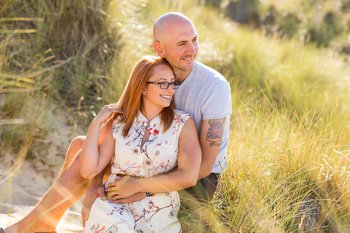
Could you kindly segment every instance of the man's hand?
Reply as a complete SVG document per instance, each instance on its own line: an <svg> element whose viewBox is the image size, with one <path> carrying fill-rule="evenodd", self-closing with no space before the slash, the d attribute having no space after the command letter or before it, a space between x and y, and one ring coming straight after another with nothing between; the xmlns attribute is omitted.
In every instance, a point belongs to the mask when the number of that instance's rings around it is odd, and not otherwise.
<svg viewBox="0 0 350 233"><path fill-rule="evenodd" d="M90 210L92 205L98 196L99 197L102 199L106 199L105 198L104 186L102 184L98 185L96 184L92 185L90 184L83 200L82 205L81 215L82 217L82 223L83 227L85 227L85 223L86 221L89 217Z"/></svg>
<svg viewBox="0 0 350 233"><path fill-rule="evenodd" d="M124 198L119 198L119 200L117 195L113 196L109 199L108 200L109 202L114 203L121 204L125 204L134 202L139 201L145 198L146 197L146 193L144 192L139 192L141 193L136 193L131 196Z"/></svg>
<svg viewBox="0 0 350 233"><path fill-rule="evenodd" d="M126 198L127 198L141 191L139 189L140 184L137 182L138 178L129 176L125 176L114 179L114 181L109 183L105 191L106 191L107 199L111 199L113 197L115 201L116 197L119 199Z"/></svg>

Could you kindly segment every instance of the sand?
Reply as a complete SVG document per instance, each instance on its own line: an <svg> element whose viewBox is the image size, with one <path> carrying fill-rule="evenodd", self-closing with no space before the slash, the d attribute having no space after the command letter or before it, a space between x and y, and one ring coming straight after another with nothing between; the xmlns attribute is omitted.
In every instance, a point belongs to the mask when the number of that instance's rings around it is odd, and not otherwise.
<svg viewBox="0 0 350 233"><path fill-rule="evenodd" d="M1 150L0 156L1 160L0 165L0 227L5 227L15 222L24 216L30 211L50 186L56 177L63 162L63 158L55 158L58 165L54 168L53 168L47 164L36 163L35 165L30 161L24 160L19 168L13 171L14 160L15 156ZM80 209L81 211L81 202L79 202L67 211L57 227L57 232L78 232L82 229L81 224Z"/></svg>

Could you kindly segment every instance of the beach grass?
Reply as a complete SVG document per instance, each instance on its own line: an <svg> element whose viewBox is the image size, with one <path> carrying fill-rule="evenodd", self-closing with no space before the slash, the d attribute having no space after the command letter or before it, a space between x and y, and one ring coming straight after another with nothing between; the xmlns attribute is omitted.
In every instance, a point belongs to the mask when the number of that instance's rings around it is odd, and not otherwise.
<svg viewBox="0 0 350 233"><path fill-rule="evenodd" d="M181 11L193 20L199 33L200 51L198 59L222 73L231 84L232 96L232 109L228 167L223 175L216 197L210 204L194 203L192 210L182 209L179 217L186 232L303 232L307 221L313 221L314 232L350 232L350 161L350 113L349 108L350 68L346 59L333 50L294 40L282 39L278 36L266 37L264 32L247 29L228 20L214 8L205 6L201 1L127 1L119 0L99 1L35 1L21 5L5 0L0 11L5 17L1 18L0 25L5 25L0 33L0 70L1 146L17 154L17 162L13 168L13 175L23 159L35 161L46 160L48 137L53 132L62 132L62 126L66 128L65 135L73 136L84 133L88 123L103 104L117 101L133 64L142 55L153 53L151 45L152 24L159 15L168 11ZM69 138L61 138L59 156L63 159L64 147L68 145ZM59 27L62 20L73 27ZM61 165L57 161L56 170Z"/></svg>

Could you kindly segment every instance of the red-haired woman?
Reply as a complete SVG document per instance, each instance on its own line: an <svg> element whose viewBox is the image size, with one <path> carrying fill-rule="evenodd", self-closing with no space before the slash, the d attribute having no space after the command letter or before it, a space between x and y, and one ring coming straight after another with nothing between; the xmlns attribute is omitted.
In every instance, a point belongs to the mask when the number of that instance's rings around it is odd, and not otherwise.
<svg viewBox="0 0 350 233"><path fill-rule="evenodd" d="M115 204L97 198L91 209L89 218L86 223L84 232L181 232L181 226L177 218L177 214L180 204L177 190L195 185L198 177L201 160L201 151L194 121L188 114L174 109L173 96L178 85L170 65L162 58L151 56L145 56L140 59L134 68L119 103L105 106L90 124L85 142L82 151L82 158L81 175L87 178L93 177L104 169L111 162L111 175L106 184L116 180L124 181L113 187L113 194L121 198L127 197L140 192L145 192L148 196L142 200L128 204ZM120 108L124 114L114 117L119 110ZM176 167L176 172L166 173ZM129 188L123 188L123 183L127 183Z"/></svg>

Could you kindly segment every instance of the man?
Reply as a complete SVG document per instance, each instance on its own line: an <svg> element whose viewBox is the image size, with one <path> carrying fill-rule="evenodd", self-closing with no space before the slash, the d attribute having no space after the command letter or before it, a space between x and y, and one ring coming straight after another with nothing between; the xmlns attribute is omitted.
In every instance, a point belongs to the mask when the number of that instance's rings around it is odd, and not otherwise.
<svg viewBox="0 0 350 233"><path fill-rule="evenodd" d="M154 40L153 47L158 55L165 58L173 68L177 82L181 83L175 94L176 108L191 114L196 123L202 151L202 160L198 185L189 192L207 199L214 194L220 175L227 165L227 151L229 131L229 120L231 108L230 86L223 76L216 71L196 61L199 46L197 33L193 24L186 16L178 13L168 13L161 16L154 24L153 33ZM34 209L24 218L16 224L5 229L5 233L16 232L44 232L53 231L64 211L72 205L86 190L83 185L87 181L80 176L80 157L79 152L84 140L83 136L73 140L68 150L62 172L57 180ZM83 223L88 216L89 208L98 195L104 195L103 188L101 184L102 174L92 181L83 202L83 208L82 213ZM139 193L130 197L117 200L113 196L111 199L119 203L128 203L145 197L146 193Z"/></svg>
<svg viewBox="0 0 350 233"><path fill-rule="evenodd" d="M203 155L198 184L195 190L190 191L196 193L196 196L201 196L206 199L211 198L213 195L217 185L219 175L226 166L227 160L227 151L229 131L229 118L231 111L231 99L230 86L224 77L214 70L200 63L195 61L199 48L198 39L198 35L192 22L186 16L176 13L169 13L160 17L154 25L153 34L154 39L153 46L158 55L165 58L171 65L174 71L176 79L181 84L175 93L175 98L176 108L191 114L195 120L200 140ZM204 186L203 192L199 189Z"/></svg>

